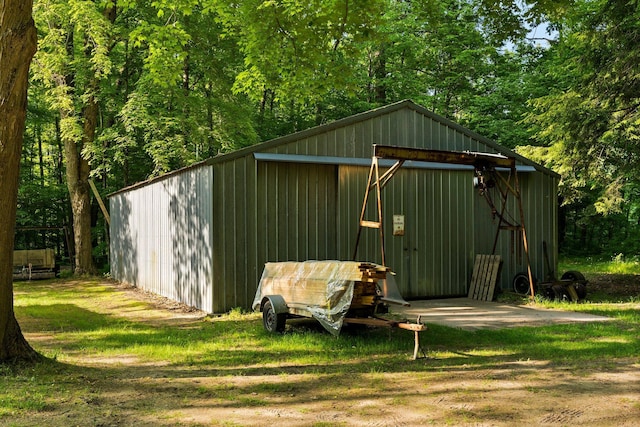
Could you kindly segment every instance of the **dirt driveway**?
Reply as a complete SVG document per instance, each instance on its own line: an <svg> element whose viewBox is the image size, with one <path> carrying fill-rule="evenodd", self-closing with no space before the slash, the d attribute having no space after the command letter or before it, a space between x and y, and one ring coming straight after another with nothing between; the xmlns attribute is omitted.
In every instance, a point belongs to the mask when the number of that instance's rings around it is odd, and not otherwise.
<svg viewBox="0 0 640 427"><path fill-rule="evenodd" d="M512 327L568 323L595 322L602 322L610 320L606 317L574 312L548 309L540 307L526 307L500 303L479 301L467 298L451 298L449 299L440 299L411 301L411 307L393 307L392 311L413 320L420 316L423 323L430 324L437 324L466 330L489 329L498 329Z"/></svg>

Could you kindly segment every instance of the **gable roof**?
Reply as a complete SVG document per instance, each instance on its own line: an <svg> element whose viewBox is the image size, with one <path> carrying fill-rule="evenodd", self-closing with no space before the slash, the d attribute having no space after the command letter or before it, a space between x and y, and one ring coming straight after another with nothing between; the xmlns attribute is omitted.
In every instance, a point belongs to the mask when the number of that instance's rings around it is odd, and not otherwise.
<svg viewBox="0 0 640 427"><path fill-rule="evenodd" d="M410 109L431 119L436 122L455 130L462 134L478 141L503 155L514 158L522 164L530 166L543 173L559 178L559 174L503 146L444 117L434 113L408 99L340 119L334 121L246 147L227 153L221 154L160 176L125 187L109 195L113 195L153 183L195 168L229 161L262 151L270 149L302 139L315 136L326 132L403 109Z"/></svg>

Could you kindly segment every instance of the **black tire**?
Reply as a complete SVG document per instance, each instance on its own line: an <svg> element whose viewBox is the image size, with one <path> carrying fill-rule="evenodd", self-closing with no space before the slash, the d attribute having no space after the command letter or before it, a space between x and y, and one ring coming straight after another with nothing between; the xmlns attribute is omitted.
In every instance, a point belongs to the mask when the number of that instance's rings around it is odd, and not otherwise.
<svg viewBox="0 0 640 427"><path fill-rule="evenodd" d="M583 274L578 271L567 271L562 275L561 280L568 280L572 281L577 294L579 300L586 298L587 292L587 281Z"/></svg>
<svg viewBox="0 0 640 427"><path fill-rule="evenodd" d="M271 303L268 299L263 306L263 325L265 329L269 332L274 333L283 333L285 328L286 318L286 313L276 313Z"/></svg>
<svg viewBox="0 0 640 427"><path fill-rule="evenodd" d="M555 298L555 293L552 287L553 286L544 286L541 291L542 296L546 299L550 300L554 300Z"/></svg>
<svg viewBox="0 0 640 427"><path fill-rule="evenodd" d="M562 275L561 280L569 280L580 283L586 283L586 280L583 274L578 271L567 271Z"/></svg>
<svg viewBox="0 0 640 427"><path fill-rule="evenodd" d="M531 291L529 281L529 277L527 273L522 272L517 274L512 281L512 285L514 290L517 294L524 295L531 295ZM536 281L534 277L534 292L536 287Z"/></svg>
<svg viewBox="0 0 640 427"><path fill-rule="evenodd" d="M586 284L580 283L578 283L574 285L574 287L578 296L579 300L582 300L586 298L587 294L587 288Z"/></svg>
<svg viewBox="0 0 640 427"><path fill-rule="evenodd" d="M557 301L569 300L570 298L562 285L553 285L551 289L552 290L553 298L556 302Z"/></svg>

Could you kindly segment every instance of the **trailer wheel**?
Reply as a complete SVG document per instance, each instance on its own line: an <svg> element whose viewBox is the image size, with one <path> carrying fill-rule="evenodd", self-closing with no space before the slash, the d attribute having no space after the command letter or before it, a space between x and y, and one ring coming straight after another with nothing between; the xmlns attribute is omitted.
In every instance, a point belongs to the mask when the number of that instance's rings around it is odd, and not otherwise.
<svg viewBox="0 0 640 427"><path fill-rule="evenodd" d="M587 282L583 274L578 271L567 271L562 275L561 280L570 280L574 282L574 287L578 296L579 300L586 298L587 292L587 288L586 286Z"/></svg>
<svg viewBox="0 0 640 427"><path fill-rule="evenodd" d="M516 293L522 295L530 295L531 293L528 273L523 272L516 274L512 281L513 288ZM537 279L533 278L534 284L534 292L536 287L536 280Z"/></svg>
<svg viewBox="0 0 640 427"><path fill-rule="evenodd" d="M562 285L553 285L551 288L552 294L555 301L562 301L566 299L570 299Z"/></svg>
<svg viewBox="0 0 640 427"><path fill-rule="evenodd" d="M272 305L271 301L267 300L263 307L263 325L265 329L269 332L274 333L280 333L284 332L286 320L286 313L276 313Z"/></svg>
<svg viewBox="0 0 640 427"><path fill-rule="evenodd" d="M574 287L578 296L578 299L581 300L585 299L587 295L587 289L586 284L580 283L578 283L574 285Z"/></svg>
<svg viewBox="0 0 640 427"><path fill-rule="evenodd" d="M570 280L583 283L587 281L586 280L583 274L578 271L567 271L562 275L561 280Z"/></svg>

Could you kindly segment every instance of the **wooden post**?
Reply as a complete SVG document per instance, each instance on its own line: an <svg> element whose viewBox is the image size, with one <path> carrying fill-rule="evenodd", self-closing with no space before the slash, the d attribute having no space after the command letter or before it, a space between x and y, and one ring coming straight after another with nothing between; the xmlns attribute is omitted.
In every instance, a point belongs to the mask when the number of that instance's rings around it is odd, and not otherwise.
<svg viewBox="0 0 640 427"><path fill-rule="evenodd" d="M96 187L92 179L89 179L88 181L91 188L97 200L106 220L108 225L110 225L110 216Z"/></svg>

